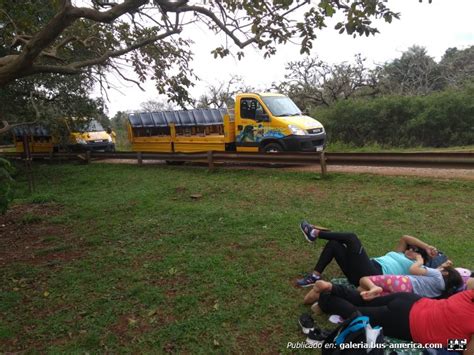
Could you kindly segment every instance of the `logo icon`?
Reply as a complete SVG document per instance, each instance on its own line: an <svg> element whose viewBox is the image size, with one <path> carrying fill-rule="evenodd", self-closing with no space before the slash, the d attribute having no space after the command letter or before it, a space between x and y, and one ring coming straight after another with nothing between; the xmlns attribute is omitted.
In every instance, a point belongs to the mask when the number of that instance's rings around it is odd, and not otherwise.
<svg viewBox="0 0 474 355"><path fill-rule="evenodd" d="M467 339L449 339L448 342L447 350L450 351L461 351L466 350L467 346Z"/></svg>

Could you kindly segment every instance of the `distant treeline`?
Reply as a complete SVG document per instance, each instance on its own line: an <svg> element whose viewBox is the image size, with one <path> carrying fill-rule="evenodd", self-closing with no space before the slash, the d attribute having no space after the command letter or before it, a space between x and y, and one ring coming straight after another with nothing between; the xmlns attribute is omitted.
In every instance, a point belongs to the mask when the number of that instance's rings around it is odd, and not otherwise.
<svg viewBox="0 0 474 355"><path fill-rule="evenodd" d="M286 80L278 86L279 91L285 92L302 108L322 120L329 135L329 141L358 146L377 144L395 147L426 146L439 147L474 144L474 46L464 49L448 48L438 63L428 55L425 48L414 45L396 59L373 68L367 67L363 58L356 56L354 63L328 64L316 58L307 58L301 61L288 63Z"/></svg>
<svg viewBox="0 0 474 355"><path fill-rule="evenodd" d="M323 123L328 133L329 141L338 141L356 146L361 146L374 143L383 146L411 147L416 146L442 147L474 144L474 85L461 89L450 89L423 96L406 96L394 95L372 98L362 98L339 101L328 107L319 107L312 111L312 115Z"/></svg>

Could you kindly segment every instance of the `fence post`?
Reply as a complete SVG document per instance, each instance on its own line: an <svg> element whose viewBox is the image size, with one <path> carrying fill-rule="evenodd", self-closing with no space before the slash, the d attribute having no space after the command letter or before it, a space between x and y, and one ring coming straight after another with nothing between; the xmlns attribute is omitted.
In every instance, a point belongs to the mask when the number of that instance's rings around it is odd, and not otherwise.
<svg viewBox="0 0 474 355"><path fill-rule="evenodd" d="M23 145L25 160L25 165L27 173L28 182L29 190L30 194L34 192L35 191L35 187L34 176L32 170L32 159L30 147L30 136L28 135L24 135L23 138ZM32 145L33 147L33 138L31 138Z"/></svg>
<svg viewBox="0 0 474 355"><path fill-rule="evenodd" d="M208 169L209 171L213 171L214 169L213 155L213 151L208 151L207 155L208 165Z"/></svg>
<svg viewBox="0 0 474 355"><path fill-rule="evenodd" d="M142 165L143 163L142 152L137 152L137 161L138 165Z"/></svg>
<svg viewBox="0 0 474 355"><path fill-rule="evenodd" d="M91 160L91 153L88 149L88 151L86 151L86 164L89 164Z"/></svg>
<svg viewBox="0 0 474 355"><path fill-rule="evenodd" d="M324 151L320 153L320 158L321 172L321 176L322 178L326 177L327 173L327 169L326 162L325 152Z"/></svg>

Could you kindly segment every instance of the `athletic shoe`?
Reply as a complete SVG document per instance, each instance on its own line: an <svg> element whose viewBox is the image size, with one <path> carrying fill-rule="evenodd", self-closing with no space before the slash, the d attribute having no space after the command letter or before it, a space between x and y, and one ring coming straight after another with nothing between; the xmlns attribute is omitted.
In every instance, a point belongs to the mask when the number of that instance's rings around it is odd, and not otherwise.
<svg viewBox="0 0 474 355"><path fill-rule="evenodd" d="M318 344L321 344L325 340L328 335L325 331L323 332L318 329L317 329L310 331L307 335L307 337L306 342L311 345L314 346Z"/></svg>
<svg viewBox="0 0 474 355"><path fill-rule="evenodd" d="M316 283L315 282L321 279L321 277L313 274L309 274L309 275L302 279L298 279L296 282L297 286L305 288L308 287L312 286Z"/></svg>
<svg viewBox="0 0 474 355"><path fill-rule="evenodd" d="M300 224L300 228L308 242L313 242L318 238L316 237L312 236L311 232L314 230L313 226L306 221L304 219Z"/></svg>
<svg viewBox="0 0 474 355"><path fill-rule="evenodd" d="M313 319L310 315L305 313L300 316L298 322L301 328L303 333L307 335L312 331L314 330L314 321Z"/></svg>

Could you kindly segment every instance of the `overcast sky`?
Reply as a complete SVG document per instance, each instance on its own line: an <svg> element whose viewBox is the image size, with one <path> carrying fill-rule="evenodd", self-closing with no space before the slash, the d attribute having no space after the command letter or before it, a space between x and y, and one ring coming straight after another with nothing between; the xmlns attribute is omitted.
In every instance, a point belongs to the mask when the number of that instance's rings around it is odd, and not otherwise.
<svg viewBox="0 0 474 355"><path fill-rule="evenodd" d="M448 47L465 48L474 44L474 29L472 16L474 12L474 0L433 0L432 5L425 0L421 3L416 0L392 0L387 3L393 11L401 12L401 19L388 24L379 21L378 26L380 33L375 36L354 38L345 34L340 35L331 26L319 32L318 39L314 42L312 54L328 62L352 61L355 54L360 53L366 58L369 64L384 63L400 56L402 52L414 44L426 47L429 54L438 61ZM194 60L191 66L200 79L191 90L193 97L198 98L208 85L221 81L226 81L234 74L242 76L248 85L258 88L264 88L283 79L285 63L303 58L299 53L299 47L291 44L279 46L277 54L269 59L263 59L262 53L253 48L245 48L245 58L239 61L235 58L214 59L210 52L222 42L222 37L215 35L203 28L185 29L183 36L190 38L195 42L190 49L194 52ZM110 100L107 104L110 117L118 111L134 110L139 108L141 102L151 99L160 99L152 81L144 83L145 93L133 84L114 82L119 90L109 90L108 95Z"/></svg>

